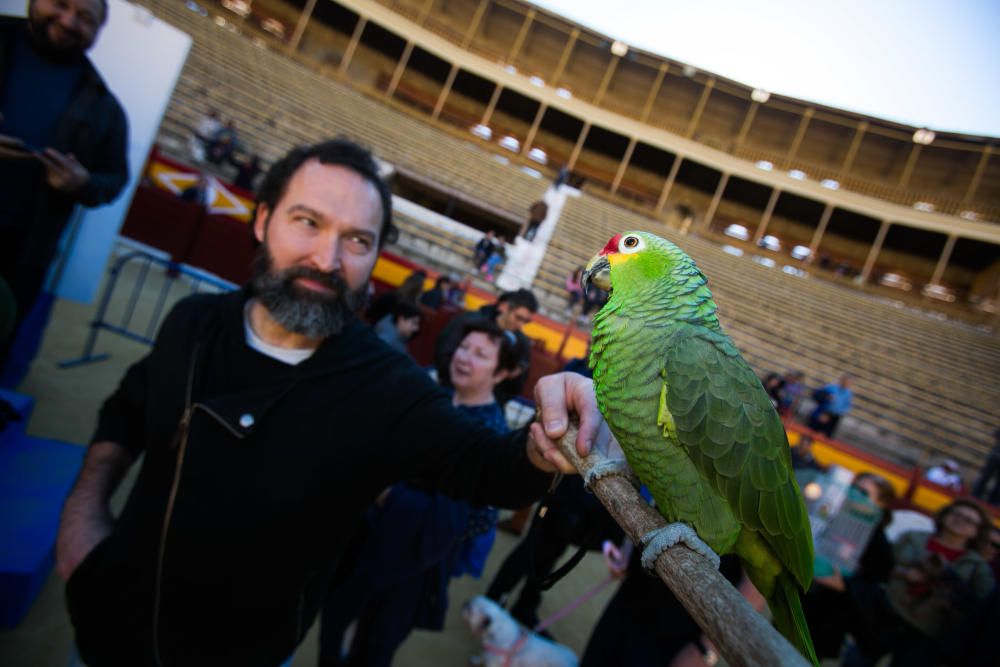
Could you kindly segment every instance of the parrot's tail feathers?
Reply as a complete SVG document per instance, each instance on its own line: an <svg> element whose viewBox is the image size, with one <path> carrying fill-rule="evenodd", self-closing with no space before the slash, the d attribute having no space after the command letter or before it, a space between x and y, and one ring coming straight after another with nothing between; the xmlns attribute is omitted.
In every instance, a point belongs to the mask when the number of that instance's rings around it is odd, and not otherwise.
<svg viewBox="0 0 1000 667"><path fill-rule="evenodd" d="M790 574L784 573L778 577L773 594L773 599L768 601L777 629L801 654L815 666L819 667L819 662L814 649L805 615L800 601L798 585Z"/></svg>

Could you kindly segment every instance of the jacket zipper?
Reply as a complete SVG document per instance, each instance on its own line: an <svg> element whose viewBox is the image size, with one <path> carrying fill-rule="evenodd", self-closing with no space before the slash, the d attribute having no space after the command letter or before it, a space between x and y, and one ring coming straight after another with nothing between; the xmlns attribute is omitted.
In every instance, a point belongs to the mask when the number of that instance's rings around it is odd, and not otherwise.
<svg viewBox="0 0 1000 667"><path fill-rule="evenodd" d="M157 558L154 592L153 627L153 650L154 664L158 667L162 665L159 640L160 614L165 545L174 504L179 486L181 472L188 439L189 428L194 408L192 403L194 376L200 343L196 343L193 350L188 374L185 397L185 409L178 428L177 460L162 527Z"/></svg>
<svg viewBox="0 0 1000 667"><path fill-rule="evenodd" d="M179 424L177 443L178 455L162 527L157 560L154 595L153 626L153 641L154 663L158 667L162 665L159 640L160 616L162 585L166 543L176 497L178 492L191 423L195 410L200 410L209 415L238 439L243 439L246 434L237 430L215 411L201 403L192 403L194 373L199 345L196 345L192 354L192 361L189 370L186 398L186 407ZM297 624L297 632L301 630L304 594L300 600Z"/></svg>

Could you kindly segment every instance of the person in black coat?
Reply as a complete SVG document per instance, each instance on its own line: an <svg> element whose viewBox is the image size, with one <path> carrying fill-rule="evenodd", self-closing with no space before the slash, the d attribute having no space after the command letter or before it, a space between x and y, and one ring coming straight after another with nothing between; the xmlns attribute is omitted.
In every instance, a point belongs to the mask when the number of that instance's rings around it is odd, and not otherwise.
<svg viewBox="0 0 1000 667"><path fill-rule="evenodd" d="M503 436L460 412L419 366L386 346L356 315L382 246L392 235L391 194L369 152L341 138L293 150L273 165L262 185L252 231L259 245L251 283L236 293L194 295L179 302L165 318L150 353L131 367L101 410L96 431L63 512L56 544L56 570L66 581L66 600L81 660L89 665L231 665L273 667L288 659L309 628L367 508L383 490L405 480L476 505L520 507L544 495L555 471L574 472L551 440L565 434L570 410L581 414L580 454L587 454L584 439L597 439L601 422L591 383L569 373L539 380L538 393L547 421ZM110 497L130 466L139 459L142 465L122 513L112 515Z"/></svg>
<svg viewBox="0 0 1000 667"><path fill-rule="evenodd" d="M76 205L94 207L113 201L128 182L127 122L124 110L86 55L107 19L107 5L101 0L69 0L59 3L43 0L31 0L28 18L0 17L0 237L0 275L8 282L17 302L17 327L26 320L41 292L49 266L56 255L60 238ZM8 356L14 336L0 342L0 370ZM75 25L73 30L52 28L64 24Z"/></svg>

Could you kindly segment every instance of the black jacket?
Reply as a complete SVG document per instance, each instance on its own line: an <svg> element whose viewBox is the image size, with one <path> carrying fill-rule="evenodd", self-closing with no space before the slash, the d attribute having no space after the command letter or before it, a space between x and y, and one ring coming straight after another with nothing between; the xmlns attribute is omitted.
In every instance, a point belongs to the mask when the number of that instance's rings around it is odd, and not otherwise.
<svg viewBox="0 0 1000 667"><path fill-rule="evenodd" d="M87 556L67 584L67 599L82 659L90 666L155 664L170 665L277 665L293 651L317 612L335 566L367 506L386 486L408 479L479 504L519 507L542 495L550 480L526 459L523 431L504 438L453 409L446 395L409 359L389 349L364 324L352 319L341 334L327 339L312 357L273 382L223 395L202 395L207 356L227 353L219 345L243 345L243 310L248 294L245 290L226 295L196 296L182 301L168 316L149 355L133 366L102 409L95 439L119 442L146 460L112 535Z"/></svg>
<svg viewBox="0 0 1000 667"><path fill-rule="evenodd" d="M81 190L71 193L61 193L48 187L43 178L39 179L34 217L26 227L18 262L30 266L46 266L53 257L61 234L76 204L92 207L110 202L120 193L128 178L127 149L127 121L124 111L89 60L85 59L83 75L74 94L59 120L51 146L64 154L73 153L76 158L90 173L90 180ZM26 18L0 17L0 91L5 84L10 47L17 32L24 29Z"/></svg>
<svg viewBox="0 0 1000 667"><path fill-rule="evenodd" d="M461 343L463 327L469 322L484 319L495 321L498 314L497 305L485 305L476 311L467 311L454 316L441 331L435 343L434 356L434 364L440 382L445 386L451 386L449 367L452 356ZM502 405L520 394L528 378L531 358L531 340L518 330L515 334L517 345L518 366L522 372L516 377L502 381L496 386L494 393L496 400Z"/></svg>

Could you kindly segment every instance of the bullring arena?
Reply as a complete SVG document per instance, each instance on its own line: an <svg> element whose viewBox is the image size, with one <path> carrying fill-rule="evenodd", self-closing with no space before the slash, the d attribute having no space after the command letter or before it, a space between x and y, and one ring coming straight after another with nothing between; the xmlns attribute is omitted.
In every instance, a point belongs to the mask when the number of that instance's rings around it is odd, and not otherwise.
<svg viewBox="0 0 1000 667"><path fill-rule="evenodd" d="M507 419L521 424L532 415L532 384L586 353L590 324L567 303L566 279L619 231L645 229L685 248L707 276L724 326L758 376L800 370L810 390L853 375L854 402L832 439L808 429L809 396L785 422L791 445L808 435L819 463L879 473L894 486L900 508L930 514L971 489L995 442L1000 416L1000 158L996 138L927 130L772 93L622 43L530 3L503 0L137 0L137 10L177 28L193 39L107 268L114 270L91 305L57 299L37 357L17 391L35 400L27 434L82 445L88 441L100 405L128 366L146 352L148 339L171 304L194 289L226 289L249 279L253 191L235 185L236 168L192 156L194 128L213 112L234 123L243 152L257 156L264 170L294 146L342 134L370 148L391 180L398 239L385 248L372 276L376 293L396 288L417 268L426 271L428 289L439 275L454 276L465 286L465 309L491 304L503 290L530 288L540 309L523 331L532 341L531 375L520 399L508 406ZM0 663L58 667L69 664L73 633L63 607L63 583L51 573L23 621L0 632ZM459 617L460 602L482 592L517 538L501 532L481 579L456 579L444 632L415 632L397 655L396 665L463 665L478 648ZM540 614L545 618L607 576L599 554L591 554L545 597ZM551 629L578 656L613 590L607 587ZM488 281L473 260L474 246L488 229L508 240L503 271ZM408 346L417 363L430 365L435 336L454 313L425 308L422 331ZM925 470L946 460L957 463L965 492L925 480ZM549 213L531 242L519 236L531 205L546 200ZM214 184L205 206L177 197L203 175ZM317 664L315 627L293 657L294 666ZM82 354L111 353L108 360L59 367ZM179 280L164 267L184 266Z"/></svg>

